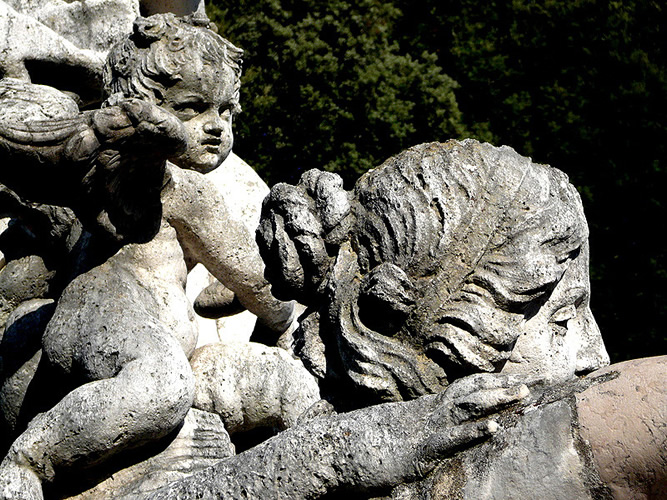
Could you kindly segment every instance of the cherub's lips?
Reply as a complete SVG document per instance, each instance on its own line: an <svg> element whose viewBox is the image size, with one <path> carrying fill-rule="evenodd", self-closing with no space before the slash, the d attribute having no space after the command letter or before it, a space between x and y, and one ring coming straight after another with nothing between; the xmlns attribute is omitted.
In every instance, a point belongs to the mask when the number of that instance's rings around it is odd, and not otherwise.
<svg viewBox="0 0 667 500"><path fill-rule="evenodd" d="M218 152L221 146L222 141L218 138L205 138L201 143L204 148L207 152L216 153Z"/></svg>
<svg viewBox="0 0 667 500"><path fill-rule="evenodd" d="M222 142L221 139L217 138L205 138L202 142L203 145L220 146L221 142Z"/></svg>

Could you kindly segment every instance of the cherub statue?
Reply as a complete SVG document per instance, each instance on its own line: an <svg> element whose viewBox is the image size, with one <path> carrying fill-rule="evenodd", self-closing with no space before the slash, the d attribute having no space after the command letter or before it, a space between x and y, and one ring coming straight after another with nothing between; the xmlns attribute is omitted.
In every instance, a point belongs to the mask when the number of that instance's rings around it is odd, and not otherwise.
<svg viewBox="0 0 667 500"><path fill-rule="evenodd" d="M166 435L182 421L194 398L194 379L188 360L198 338L192 308L183 291L188 266L200 261L235 294L239 301L279 335L293 323L293 305L273 298L253 237L242 224L229 219L225 202L203 174L219 166L232 149L232 118L239 109L238 98L241 51L213 32L196 15L184 20L169 14L137 19L133 35L111 51L106 67L108 98L102 110L79 113L64 96L57 98L62 108L59 115L23 124L10 120L3 124L4 150L9 164L21 160L22 171L3 169L0 180L21 197L38 202L70 205L88 230L78 241L64 289L42 339L42 364L52 380L60 380L60 393L46 395L39 413L13 442L0 468L2 494L9 498L40 498L43 481L51 481L61 468L92 467L114 455ZM54 180L52 186L33 186L36 170ZM11 82L15 92L37 92L33 86Z"/></svg>
<svg viewBox="0 0 667 500"><path fill-rule="evenodd" d="M259 239L274 287L284 300L297 299L309 307L294 335L294 351L305 363L329 404L321 402L290 430L155 494L158 499L187 495L314 498L349 490L370 496L391 494L396 486L419 480L449 456L500 432L519 433L524 408L487 417L529 397L533 416L540 412L545 400L559 400L545 386L578 382L574 378L609 362L588 305L587 228L577 193L562 173L523 158L507 148L456 141L412 148L364 176L349 193L335 175L314 171L305 174L298 186L277 185L266 203ZM218 166L231 147L231 119L238 106L238 50L199 24L164 16L136 22L133 36L110 54L107 76L109 96L104 109L81 113L66 98L54 97L63 106L57 114L27 125L12 124L2 130L5 166L20 157L24 172L2 169L0 176L23 204L37 201L70 205L86 227L72 248L61 282L67 283L43 335L43 370L55 389L39 402L38 413L15 440L0 467L0 491L7 498L41 498L43 485L63 470L82 470L165 435L177 426L196 397L193 372L188 360L196 335L191 308L182 290L188 265L200 261L279 334L293 325L293 306L272 298L250 235L227 218L225 203L202 173ZM35 169L52 180L36 189L30 176ZM36 88L15 84L18 94ZM525 384L537 384L531 396Z"/></svg>

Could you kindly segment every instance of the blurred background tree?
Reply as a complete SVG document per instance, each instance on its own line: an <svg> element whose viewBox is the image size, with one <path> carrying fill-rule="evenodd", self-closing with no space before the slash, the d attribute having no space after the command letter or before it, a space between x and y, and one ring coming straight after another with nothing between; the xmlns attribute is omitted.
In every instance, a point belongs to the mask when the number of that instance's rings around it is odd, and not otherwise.
<svg viewBox="0 0 667 500"><path fill-rule="evenodd" d="M257 169L270 184L284 180L295 182L304 170L315 167L340 172L350 187L359 174L410 145L433 140L468 137L511 146L522 154L564 170L581 193L591 229L593 309L613 360L667 353L667 252L666 161L667 129L667 82L665 54L665 8L662 2L643 0L513 0L505 2L466 0L324 2L289 0L242 1L209 0L208 11L221 33L246 51L242 101L244 112L236 122L236 152Z"/></svg>
<svg viewBox="0 0 667 500"><path fill-rule="evenodd" d="M269 184L280 180L297 181L301 171L316 167L338 172L350 182L389 156L419 142L460 136L464 129L454 95L455 82L441 71L435 56L424 49L415 54L404 51L397 40L395 26L402 13L392 4L372 0L323 2L278 0L241 1L237 2L209 2L208 15L218 24L220 33L245 51L242 102L245 112L237 119L235 151L258 170Z"/></svg>

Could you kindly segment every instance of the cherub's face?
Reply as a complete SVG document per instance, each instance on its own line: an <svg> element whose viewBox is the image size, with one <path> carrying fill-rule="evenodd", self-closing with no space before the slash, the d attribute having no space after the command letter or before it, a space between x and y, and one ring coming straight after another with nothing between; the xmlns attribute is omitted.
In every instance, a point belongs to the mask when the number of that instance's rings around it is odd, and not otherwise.
<svg viewBox="0 0 667 500"><path fill-rule="evenodd" d="M224 65L214 66L207 64L199 57L193 57L191 61L180 70L180 79L165 92L162 107L177 116L184 124L187 134L188 143L186 152L172 161L180 167L206 173L218 167L230 153L233 143L232 123L233 111L237 104L234 95L234 73Z"/></svg>

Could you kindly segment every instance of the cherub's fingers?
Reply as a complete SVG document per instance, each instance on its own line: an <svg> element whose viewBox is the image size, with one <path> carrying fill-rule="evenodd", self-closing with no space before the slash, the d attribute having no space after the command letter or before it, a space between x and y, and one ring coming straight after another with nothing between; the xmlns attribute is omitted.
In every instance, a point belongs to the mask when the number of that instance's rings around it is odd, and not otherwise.
<svg viewBox="0 0 667 500"><path fill-rule="evenodd" d="M510 388L501 388L487 389L476 391L454 401L454 408L452 411L452 416L455 422L462 422L466 420L477 418L481 416L491 414L520 401L529 395L529 391L526 385L521 384Z"/></svg>
<svg viewBox="0 0 667 500"><path fill-rule="evenodd" d="M126 114L136 128L137 132L144 137L150 137L162 141L172 141L177 144L182 142L184 146L186 142L186 136L182 122L173 114L153 104L137 99L132 98L120 102L119 105Z"/></svg>
<svg viewBox="0 0 667 500"><path fill-rule="evenodd" d="M159 146L159 152L165 157L182 153L185 149L187 142L184 126L176 116L152 104L136 99L126 99L115 105L94 111L92 115L93 126L101 141L110 144L118 143L122 140L124 144L141 144L136 152L145 150L155 154L154 148L146 148L146 141L155 146Z"/></svg>
<svg viewBox="0 0 667 500"><path fill-rule="evenodd" d="M92 114L92 122L95 130L102 140L113 141L127 137L134 133L134 127L132 122L125 111L117 106L110 106L99 110L95 110Z"/></svg>
<svg viewBox="0 0 667 500"><path fill-rule="evenodd" d="M135 98L129 98L119 102L118 106L126 113L128 117L135 125L142 122L147 122L158 123L165 120L167 115L175 116L154 104Z"/></svg>

